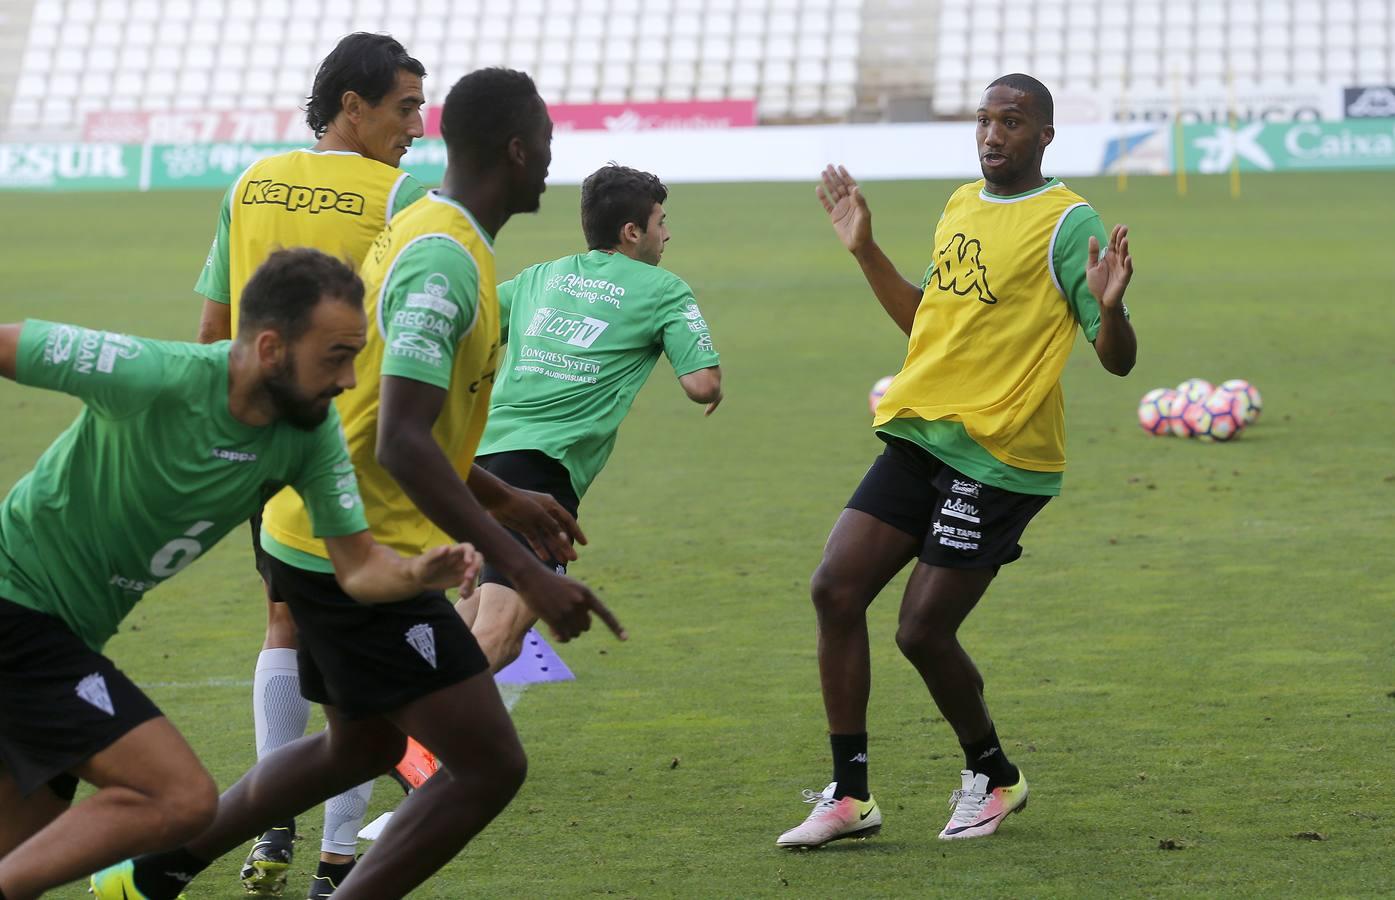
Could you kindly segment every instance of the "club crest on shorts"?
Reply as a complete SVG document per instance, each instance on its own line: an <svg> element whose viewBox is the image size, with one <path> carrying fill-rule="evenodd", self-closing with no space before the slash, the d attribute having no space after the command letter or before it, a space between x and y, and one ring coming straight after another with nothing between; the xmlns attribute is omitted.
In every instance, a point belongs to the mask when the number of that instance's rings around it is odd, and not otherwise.
<svg viewBox="0 0 1395 900"><path fill-rule="evenodd" d="M107 686L103 677L100 673L93 673L81 679L76 688L76 694L84 701L110 715L114 716L114 707Z"/></svg>
<svg viewBox="0 0 1395 900"><path fill-rule="evenodd" d="M437 668L437 658L434 632L431 626L427 624L417 624L408 629L405 634L405 639L409 644L433 669Z"/></svg>

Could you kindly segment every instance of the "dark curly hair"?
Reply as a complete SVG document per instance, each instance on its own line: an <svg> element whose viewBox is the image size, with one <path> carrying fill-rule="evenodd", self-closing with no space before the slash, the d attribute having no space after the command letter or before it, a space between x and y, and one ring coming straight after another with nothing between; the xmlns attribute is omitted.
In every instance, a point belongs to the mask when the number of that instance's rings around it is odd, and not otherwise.
<svg viewBox="0 0 1395 900"><path fill-rule="evenodd" d="M488 67L473 71L459 79L450 90L442 106L441 131L451 158L459 158L476 167L488 167L503 159L510 141L516 137L524 137L537 128L546 108L531 77L523 72L501 67Z"/></svg>
<svg viewBox="0 0 1395 900"><path fill-rule="evenodd" d="M613 249L619 244L621 231L626 224L635 223L641 231L646 231L654 205L665 203L668 192L666 186L653 174L611 163L588 176L583 183L581 194L581 215L583 232L589 249Z"/></svg>
<svg viewBox="0 0 1395 900"><path fill-rule="evenodd" d="M258 268L245 286L240 298L239 335L250 337L265 329L276 330L288 344L297 340L310 328L313 311L323 298L328 297L361 309L365 290L360 278L348 264L314 248L294 248L274 251Z"/></svg>

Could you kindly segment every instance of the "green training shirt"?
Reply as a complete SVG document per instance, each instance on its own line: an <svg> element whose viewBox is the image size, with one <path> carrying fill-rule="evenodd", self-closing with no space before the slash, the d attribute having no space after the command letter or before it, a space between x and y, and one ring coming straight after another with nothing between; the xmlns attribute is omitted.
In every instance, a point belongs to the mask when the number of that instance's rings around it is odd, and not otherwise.
<svg viewBox="0 0 1395 900"><path fill-rule="evenodd" d="M877 429L878 433L895 436L914 443L955 469L981 482L1001 489L1029 495L1057 496L1061 492L1063 473L1033 471L1012 466L999 460L972 439L960 422L946 419L933 421L912 417L892 419ZM1102 249L1108 245L1108 236L1097 213L1092 208L1083 206L1070 211L1062 222L1052 256L1052 264L1064 296L1087 339L1093 343L1100 327L1100 314L1097 300L1088 289L1085 274L1089 237L1095 235ZM1058 181L1053 177L1042 186L1019 196L1044 191ZM933 272L933 265L925 274L920 287L923 292Z"/></svg>
<svg viewBox="0 0 1395 900"><path fill-rule="evenodd" d="M188 565L246 519L282 486L291 485L305 498L319 536L354 534L367 528L356 480L335 411L312 432L281 423L256 428L235 420L228 408L230 342L202 345L157 341L30 319L21 330L16 377L19 383L63 392L82 399L86 406L0 504L0 597L61 620L92 649L100 651L125 616L146 593Z"/></svg>
<svg viewBox="0 0 1395 900"><path fill-rule="evenodd" d="M708 326L687 283L673 273L617 253L596 250L528 268L500 286L501 338L507 344L494 389L489 418L479 451L481 455L511 450L536 449L563 463L579 498L584 495L612 452L619 426L662 353L667 356L677 377L720 364Z"/></svg>

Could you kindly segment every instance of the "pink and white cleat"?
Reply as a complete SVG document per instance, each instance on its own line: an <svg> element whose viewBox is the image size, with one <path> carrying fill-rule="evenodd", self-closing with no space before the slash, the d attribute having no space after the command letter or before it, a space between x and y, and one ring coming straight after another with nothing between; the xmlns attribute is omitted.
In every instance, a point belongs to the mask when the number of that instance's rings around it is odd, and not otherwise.
<svg viewBox="0 0 1395 900"><path fill-rule="evenodd" d="M835 782L830 784L820 793L810 790L803 790L805 803L814 804L814 808L802 824L782 834L777 840L777 847L789 849L813 849L833 841L847 838L866 837L879 833L882 823L882 816L874 798L869 795L868 800L862 801L850 796L834 800Z"/></svg>
<svg viewBox="0 0 1395 900"><path fill-rule="evenodd" d="M1019 770L1019 781L1013 786L987 789L988 776L963 769L961 773L962 785L950 798L950 806L954 809L951 818L938 837L943 840L976 838L993 834L1009 814L1025 809L1028 797L1028 783Z"/></svg>

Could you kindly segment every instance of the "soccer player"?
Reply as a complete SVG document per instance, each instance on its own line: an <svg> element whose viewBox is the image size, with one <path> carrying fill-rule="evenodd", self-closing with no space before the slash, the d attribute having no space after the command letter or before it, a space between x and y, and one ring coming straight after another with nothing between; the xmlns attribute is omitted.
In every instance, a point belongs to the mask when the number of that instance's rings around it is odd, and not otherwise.
<svg viewBox="0 0 1395 900"><path fill-rule="evenodd" d="M194 290L205 297L198 340L219 341L233 336L241 291L252 270L272 251L282 246L310 246L360 265L375 238L392 216L426 194L421 183L397 167L411 144L425 132L422 119L424 67L389 35L358 33L345 36L319 66L306 107L306 122L318 139L313 147L272 156L251 165L229 189L221 205L214 244ZM297 634L286 606L268 589L266 637L255 667L252 700L257 758L305 734L310 703L301 696L296 660ZM371 795L371 780L327 802L319 868L309 894L313 898L351 867L358 833ZM289 820L269 829L255 842L240 875L249 893L281 895L292 858L295 823ZM258 571L266 578L253 519L253 541Z"/></svg>
<svg viewBox="0 0 1395 900"><path fill-rule="evenodd" d="M469 547L441 548L404 560L371 539L332 397L354 383L353 360L366 341L362 282L344 264L314 250L294 250L274 254L245 285L238 341L205 346L155 341L38 320L0 327L0 374L26 385L69 393L86 406L0 505L0 898L31 898L135 852L172 846L200 831L213 818L217 788L187 743L153 703L101 651L124 617L150 591L191 564L259 506L268 491L288 484L304 499L347 593L363 603L387 604L459 583L479 566ZM79 778L92 784L97 792L70 809Z"/></svg>
<svg viewBox="0 0 1395 900"><path fill-rule="evenodd" d="M284 246L312 246L360 266L375 238L394 215L426 195L421 183L397 167L414 140L423 134L423 66L389 35L360 33L345 36L319 66L307 105L306 122L319 139L312 148L295 150L255 162L230 188L221 207L215 241L195 290L206 298L199 333L201 342L231 338L242 287L252 270L274 249ZM296 658L297 636L293 619L273 591L267 590L267 634L255 668L253 692L254 726L258 758L303 735L309 718L309 702L301 694ZM357 836L372 793L371 780L327 802L319 865L307 896L325 897L353 864ZM254 843L240 874L249 892L272 896L282 893L292 857L295 823L289 820L272 826ZM556 531L559 508L502 492L493 512L532 530ZM264 581L268 578L254 523L254 553ZM546 538L569 549L566 541Z"/></svg>
<svg viewBox="0 0 1395 900"><path fill-rule="evenodd" d="M588 252L529 267L499 287L504 357L478 459L485 470L514 486L552 495L575 517L580 500L610 457L620 424L661 354L666 354L687 396L713 412L722 399L721 374L709 328L688 285L679 277L659 266L669 235L664 207L668 189L652 174L610 164L587 177L581 189L581 219ZM495 673L514 660L536 618L498 566L485 566L475 612L465 600L460 604ZM566 569L566 558L548 560L560 572Z"/></svg>
<svg viewBox="0 0 1395 900"><path fill-rule="evenodd" d="M1060 489L1065 464L1063 395L1059 380L1078 327L1092 343L1105 370L1126 376L1135 362L1136 342L1122 298L1133 271L1125 225L1106 236L1095 211L1061 182L1042 175L1043 154L1054 137L1052 97L1039 80L1013 73L991 83L977 112L976 138L983 179L955 190L937 223L933 259L919 287L903 278L872 238L871 213L860 189L845 169L826 168L818 195L840 240L853 255L887 314L910 338L905 365L877 407L874 426L886 445L834 526L810 586L818 622L818 658L833 759L833 781L821 793L804 792L813 809L803 823L778 837L780 847L811 847L879 831L883 817L868 787L867 709L871 672L865 610L897 572L916 559L901 605L896 644L916 668L963 748L965 763L942 840L988 836L1027 801L1027 780L1006 755L985 703L982 677L957 639L957 631L1001 567L1022 555L1018 541L1028 523Z"/></svg>
<svg viewBox="0 0 1395 900"><path fill-rule="evenodd" d="M442 187L399 214L375 243L363 268L370 295L368 344L357 365L358 387L339 400L352 461L360 475L366 514L374 534L389 546L425 548L467 533L519 587L526 602L565 641L587 629L592 610L623 637L611 613L580 583L553 572L507 534L474 497L501 489L494 479L473 469L473 457L484 425L497 358L499 329L492 244L513 213L537 211L550 159L551 121L530 77L507 69L484 69L460 79L446 98L441 122L449 159ZM262 759L221 798L214 825L183 849L139 858L93 877L94 892L103 900L132 889L148 900L169 900L212 861L255 832L388 768L400 758L409 732L441 762L443 772L410 794L376 843L334 891L338 899L401 897L431 876L506 807L525 777L525 755L478 645L449 602L437 595L387 607L362 608L347 602L301 504L283 495L268 503L262 535L272 591L287 602L299 630L302 692L325 707L328 731L294 741Z"/></svg>

